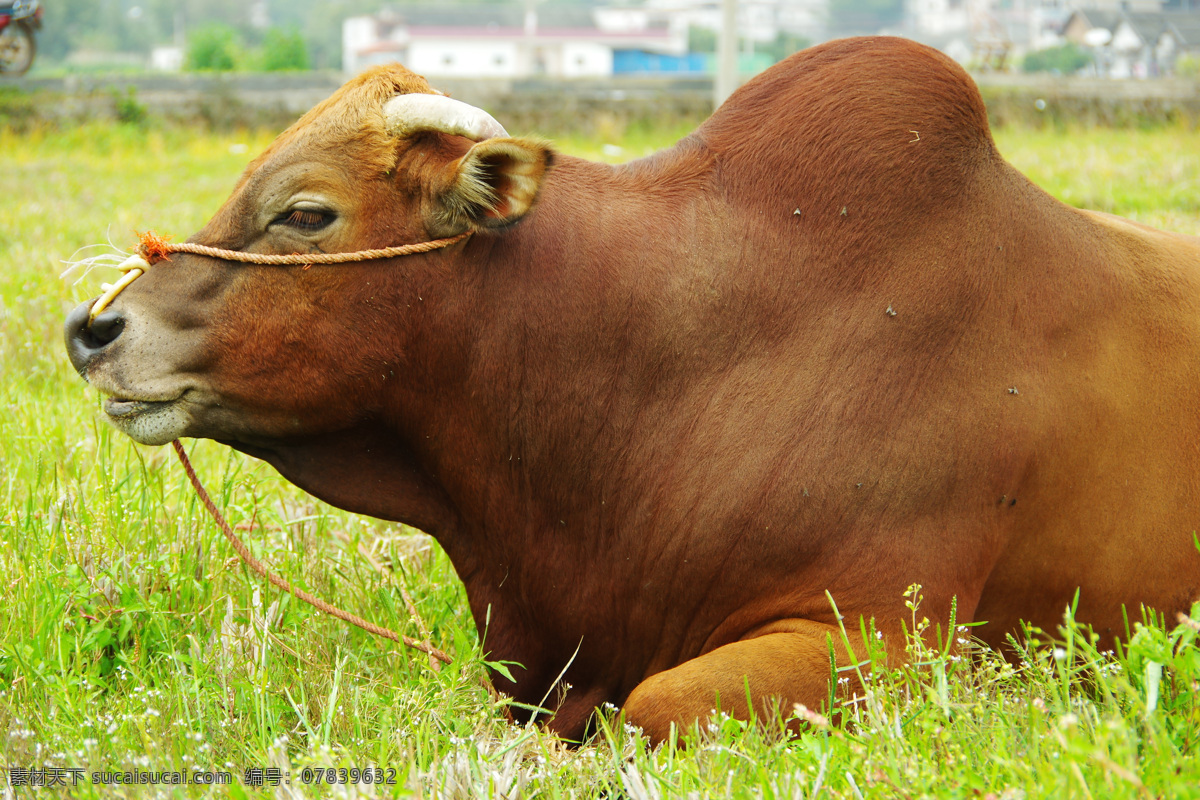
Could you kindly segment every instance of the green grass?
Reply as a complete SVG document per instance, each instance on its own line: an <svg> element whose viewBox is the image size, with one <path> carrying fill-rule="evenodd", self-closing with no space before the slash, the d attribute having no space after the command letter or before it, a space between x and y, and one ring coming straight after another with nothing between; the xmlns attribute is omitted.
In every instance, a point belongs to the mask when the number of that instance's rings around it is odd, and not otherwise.
<svg viewBox="0 0 1200 800"><path fill-rule="evenodd" d="M1040 130L1005 128L994 133L1002 154L1040 186L1070 205L1113 213L1169 230L1200 236L1200 136L1200 132L1182 127L1140 131L1107 129L1075 130Z"/></svg>
<svg viewBox="0 0 1200 800"><path fill-rule="evenodd" d="M1199 797L1200 657L1192 627L1146 626L1120 657L1098 653L1070 626L1060 648L1033 649L1015 668L984 652L973 658L914 648L914 667L873 672L867 695L832 726L813 715L811 732L789 741L772 721L761 727L722 718L695 734L686 750L649 751L636 735L613 720L592 744L572 751L538 730L512 726L478 683L484 667L462 588L440 548L417 532L329 509L285 483L269 469L210 442L188 443L199 470L258 555L298 585L369 619L415 636L399 591L406 586L437 643L456 657L454 666L434 672L423 658L329 619L267 587L245 569L202 511L168 449L138 447L100 421L98 400L69 368L59 339L64 313L111 276L91 275L77 286L58 277L78 247L107 239L125 247L146 227L186 237L218 207L247 160L270 140L264 134L211 135L107 125L18 136L0 131L0 410L0 668L0 766L81 768L88 778L71 796L147 796L151 789L92 786L92 771L214 769L232 772L232 787L156 788L163 796L267 796L241 782L246 768L281 768L302 796L326 796L331 789L300 786L304 767L392 768L395 786L358 786L358 796L727 797ZM997 135L1002 151L1030 176L1065 200L1200 235L1200 132L1167 129L1141 132L1003 130ZM677 130L564 142L570 152L613 160L642 155L683 133Z"/></svg>

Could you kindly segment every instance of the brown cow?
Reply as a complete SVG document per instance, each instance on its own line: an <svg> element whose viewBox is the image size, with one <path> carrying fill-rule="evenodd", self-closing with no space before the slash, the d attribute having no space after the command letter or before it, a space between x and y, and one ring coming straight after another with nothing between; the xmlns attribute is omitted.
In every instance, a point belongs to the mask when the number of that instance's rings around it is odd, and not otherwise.
<svg viewBox="0 0 1200 800"><path fill-rule="evenodd" d="M830 633L839 640L827 590L851 620L871 616L889 640L898 640L906 586L922 583L928 617L986 621L976 632L996 645L1023 619L1051 631L1079 588L1079 611L1108 641L1123 630L1122 605L1184 611L1200 590L1200 559L1192 540L1200 515L1200 241L1065 206L1035 187L998 155L973 81L947 57L903 39L850 39L806 50L749 82L691 136L655 156L616 167L555 155L541 142L507 137L493 120L456 107L437 131L420 109L439 106L424 80L396 66L361 75L287 131L247 169L231 198L193 241L257 253L352 251L475 231L464 243L419 256L309 269L255 266L181 254L153 267L87 327L88 303L73 312L66 329L73 363L104 395L112 422L142 443L208 436L269 462L291 481L337 506L422 528L440 541L463 579L490 658L522 665L497 686L525 704L551 697L550 729L578 738L598 703L617 703L655 739L722 706L744 716L748 701L818 704L828 695Z"/></svg>

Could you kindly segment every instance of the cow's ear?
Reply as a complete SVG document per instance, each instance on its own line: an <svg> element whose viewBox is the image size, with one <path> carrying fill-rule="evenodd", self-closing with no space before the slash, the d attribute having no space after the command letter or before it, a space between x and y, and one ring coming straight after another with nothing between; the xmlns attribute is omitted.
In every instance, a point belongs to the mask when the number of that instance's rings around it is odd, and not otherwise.
<svg viewBox="0 0 1200 800"><path fill-rule="evenodd" d="M535 203L554 154L546 142L528 138L493 138L476 143L452 167L453 173L439 197L448 226L459 230L501 227L513 223L527 213Z"/></svg>

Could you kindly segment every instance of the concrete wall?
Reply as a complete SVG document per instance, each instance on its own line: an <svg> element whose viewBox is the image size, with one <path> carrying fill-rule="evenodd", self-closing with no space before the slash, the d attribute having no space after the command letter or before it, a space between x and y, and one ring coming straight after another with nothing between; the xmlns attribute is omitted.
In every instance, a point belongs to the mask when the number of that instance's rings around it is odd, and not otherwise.
<svg viewBox="0 0 1200 800"><path fill-rule="evenodd" d="M17 89L0 94L0 125L20 125L42 122L70 124L78 120L117 117L118 100L130 90L151 116L217 127L248 126L284 127L338 88L345 78L340 72L266 75L186 75L104 79L82 78L0 81L0 85ZM512 132L540 132L550 135L592 131L601 119L606 130L636 122L652 123L682 118L701 120L711 111L711 81L705 77L554 80L439 78L432 83L456 98L487 109ZM1200 124L1200 81L1177 79L1122 81L1012 75L982 75L976 77L995 123L1065 121L1118 125L1184 119Z"/></svg>
<svg viewBox="0 0 1200 800"><path fill-rule="evenodd" d="M267 75L199 75L21 80L4 82L19 89L27 100L21 103L11 94L0 96L0 124L19 125L47 122L69 124L87 119L116 118L119 98L127 97L130 88L150 116L220 128L246 126L284 127L336 90L345 79L341 72ZM541 131L545 133L588 132L601 114L609 128L640 120L687 118L703 119L711 110L711 83L705 79L664 79L578 80L434 78L430 83L458 99L487 109L513 133ZM586 68L595 53L580 53Z"/></svg>

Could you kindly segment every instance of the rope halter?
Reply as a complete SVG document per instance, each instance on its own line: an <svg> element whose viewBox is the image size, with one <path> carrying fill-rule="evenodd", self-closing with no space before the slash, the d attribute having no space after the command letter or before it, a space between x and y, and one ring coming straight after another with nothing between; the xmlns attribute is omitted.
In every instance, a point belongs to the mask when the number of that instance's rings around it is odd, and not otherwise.
<svg viewBox="0 0 1200 800"><path fill-rule="evenodd" d="M163 260L170 260L171 253L186 253L230 261L276 266L330 264L382 259L427 252L447 247L470 237L470 231L452 237L404 245L342 253L323 253L278 255L260 254L217 248L189 242L173 243L151 231L140 235L140 241L135 253L117 267L124 275L105 290L93 305L89 315L88 326L92 325L97 317L123 290L155 264Z"/></svg>

